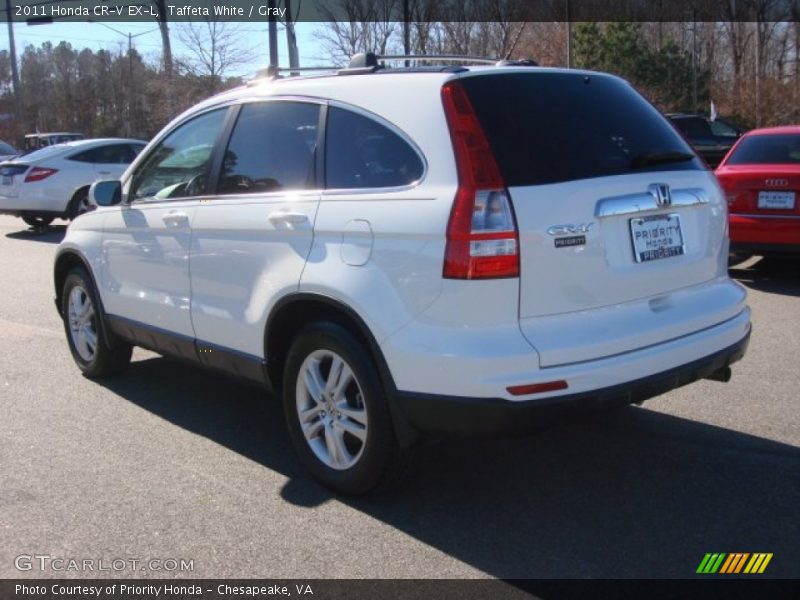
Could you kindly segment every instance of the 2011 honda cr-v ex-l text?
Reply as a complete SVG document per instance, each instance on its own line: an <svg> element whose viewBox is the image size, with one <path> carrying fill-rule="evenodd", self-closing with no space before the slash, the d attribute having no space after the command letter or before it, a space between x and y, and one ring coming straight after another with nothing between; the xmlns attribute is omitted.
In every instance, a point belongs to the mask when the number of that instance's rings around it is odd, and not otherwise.
<svg viewBox="0 0 800 600"><path fill-rule="evenodd" d="M727 380L731 364L744 354L751 330L744 288L728 279L727 203L713 175L662 115L623 80L603 73L535 67L506 61L488 66L383 67L372 55L361 55L345 70L313 76L261 78L205 101L176 118L153 140L118 181L94 183L90 198L101 207L73 221L55 259L55 293L72 356L87 377L114 375L129 363L134 344L263 384L281 395L290 436L302 463L320 481L341 493L360 494L390 480L419 433L490 432L529 428L557 409L637 402L701 378Z"/></svg>

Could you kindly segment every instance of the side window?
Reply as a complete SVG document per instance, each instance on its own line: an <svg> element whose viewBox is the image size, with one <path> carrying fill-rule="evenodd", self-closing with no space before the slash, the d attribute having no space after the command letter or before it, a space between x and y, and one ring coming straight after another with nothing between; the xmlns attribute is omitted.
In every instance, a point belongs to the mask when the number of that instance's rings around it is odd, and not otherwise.
<svg viewBox="0 0 800 600"><path fill-rule="evenodd" d="M129 164L135 157L137 152L133 152L130 144L114 144L112 145L107 145L80 152L69 157L69 160L81 162L104 164Z"/></svg>
<svg viewBox="0 0 800 600"><path fill-rule="evenodd" d="M348 110L331 107L327 121L326 158L326 189L355 189L405 186L422 178L424 166L417 152L396 133L374 120Z"/></svg>
<svg viewBox="0 0 800 600"><path fill-rule="evenodd" d="M81 151L68 157L67 156L68 160L80 162L91 163L98 162L96 158L97 154L97 148L93 148L93 149Z"/></svg>
<svg viewBox="0 0 800 600"><path fill-rule="evenodd" d="M221 195L262 193L275 191L304 189L312 185L315 150L318 136L319 106L313 103L273 101L243 105L241 109L223 159L217 193Z"/></svg>
<svg viewBox="0 0 800 600"><path fill-rule="evenodd" d="M710 121L710 126L713 133L718 136L737 138L739 134L734 128L718 120Z"/></svg>
<svg viewBox="0 0 800 600"><path fill-rule="evenodd" d="M134 161L141 151L145 148L145 144L128 144L123 154L123 163L129 164Z"/></svg>
<svg viewBox="0 0 800 600"><path fill-rule="evenodd" d="M216 141L223 126L227 112L227 108L211 111L182 124L170 133L152 150L134 174L130 192L131 201L149 198L160 199L196 196L204 193L206 185L206 173Z"/></svg>

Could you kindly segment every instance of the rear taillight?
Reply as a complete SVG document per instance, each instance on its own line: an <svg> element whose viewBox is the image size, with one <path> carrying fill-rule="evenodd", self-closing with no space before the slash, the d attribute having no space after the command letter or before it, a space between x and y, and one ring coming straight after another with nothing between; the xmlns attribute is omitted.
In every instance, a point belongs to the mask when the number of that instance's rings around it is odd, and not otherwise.
<svg viewBox="0 0 800 600"><path fill-rule="evenodd" d="M455 279L481 279L519 277L519 239L511 202L493 153L466 93L459 82L449 82L442 87L442 95L444 110L451 135L458 175L458 186L447 229L443 277Z"/></svg>
<svg viewBox="0 0 800 600"><path fill-rule="evenodd" d="M729 211L735 211L743 208L747 200L747 191L739 189L739 187L735 179L726 177L717 177L725 194Z"/></svg>
<svg viewBox="0 0 800 600"><path fill-rule="evenodd" d="M23 182L35 182L40 181L52 175L58 171L57 169L48 168L40 167L33 167L27 174Z"/></svg>

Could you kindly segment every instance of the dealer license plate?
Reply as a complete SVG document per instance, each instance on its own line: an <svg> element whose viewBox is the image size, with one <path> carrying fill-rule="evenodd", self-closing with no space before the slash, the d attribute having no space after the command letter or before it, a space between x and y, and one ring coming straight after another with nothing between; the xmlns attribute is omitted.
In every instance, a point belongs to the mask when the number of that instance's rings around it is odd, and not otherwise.
<svg viewBox="0 0 800 600"><path fill-rule="evenodd" d="M795 192L791 191L786 192L782 191L760 191L758 195L758 208L767 209L779 209L790 210L794 208L795 204Z"/></svg>
<svg viewBox="0 0 800 600"><path fill-rule="evenodd" d="M685 250L680 220L678 214L668 214L634 218L630 220L631 237L636 261L640 263L660 259L683 255Z"/></svg>

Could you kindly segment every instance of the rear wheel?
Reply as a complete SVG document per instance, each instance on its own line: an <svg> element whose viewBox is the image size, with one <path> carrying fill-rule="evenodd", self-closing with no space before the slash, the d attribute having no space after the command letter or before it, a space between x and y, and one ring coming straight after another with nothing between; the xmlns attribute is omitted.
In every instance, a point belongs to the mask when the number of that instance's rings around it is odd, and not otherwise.
<svg viewBox="0 0 800 600"><path fill-rule="evenodd" d="M31 227L35 229L42 229L51 224L55 217L29 216L27 215L22 217L22 220Z"/></svg>
<svg viewBox="0 0 800 600"><path fill-rule="evenodd" d="M389 408L373 364L366 349L347 329L331 322L319 322L309 326L300 333L293 343L285 364L283 398L284 408L291 439L301 461L316 479L336 492L352 495L362 494L397 479L402 461L401 451L395 440Z"/></svg>
<svg viewBox="0 0 800 600"><path fill-rule="evenodd" d="M115 374L125 369L131 360L132 346L121 341L115 341L113 347L107 344L103 329L104 325L92 281L83 269L74 269L68 275L65 281L62 298L62 312L67 341L74 360L86 377L99 378Z"/></svg>

